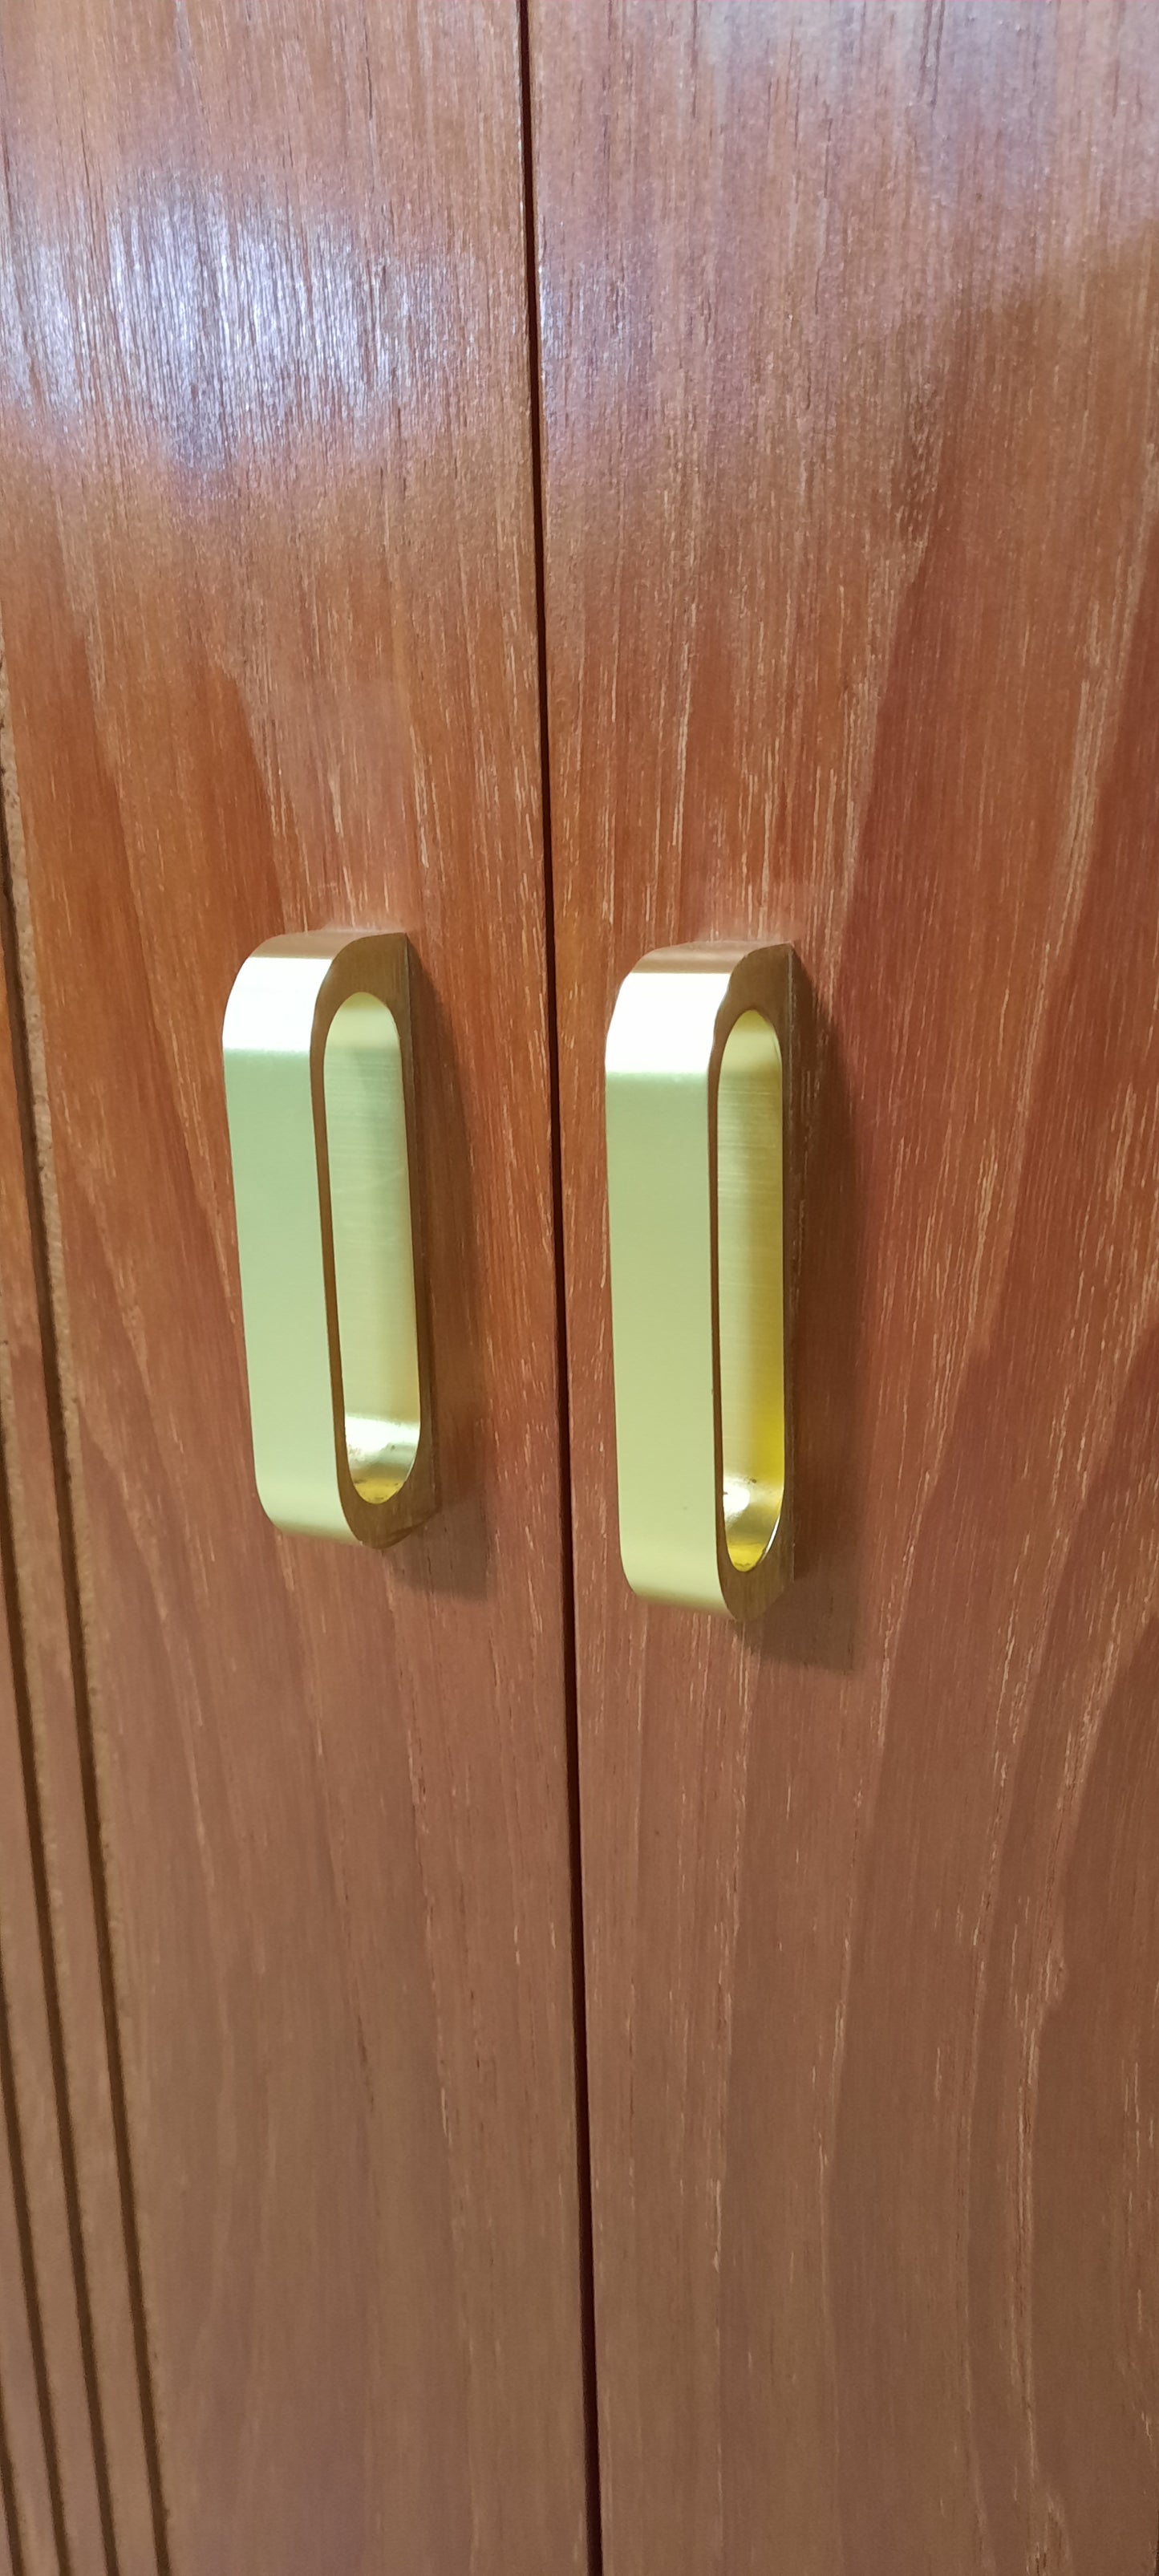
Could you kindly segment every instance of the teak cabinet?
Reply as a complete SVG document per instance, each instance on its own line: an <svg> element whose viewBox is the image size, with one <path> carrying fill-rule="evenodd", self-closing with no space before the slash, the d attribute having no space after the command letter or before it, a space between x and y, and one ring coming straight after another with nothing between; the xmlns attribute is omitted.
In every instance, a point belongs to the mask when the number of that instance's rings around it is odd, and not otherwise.
<svg viewBox="0 0 1159 2576"><path fill-rule="evenodd" d="M1159 9L1149 0L530 0L5 3L0 278L6 1029L0 1036L0 1550L8 1628L0 1686L0 2559L6 2576L579 2576L1153 2574L1159 2523ZM616 988L645 950L708 938L792 941L806 976L796 1273L797 1579L752 1629L636 1599L618 1566L601 1058ZM335 923L409 932L442 1508L389 1554L281 1536L253 1493L221 1063L221 1013L242 957L270 936Z"/></svg>

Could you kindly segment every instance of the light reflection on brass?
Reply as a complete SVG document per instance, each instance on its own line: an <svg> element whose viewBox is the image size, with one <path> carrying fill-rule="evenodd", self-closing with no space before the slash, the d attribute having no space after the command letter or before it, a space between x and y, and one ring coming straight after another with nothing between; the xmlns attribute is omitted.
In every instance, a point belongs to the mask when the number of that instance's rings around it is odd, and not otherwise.
<svg viewBox="0 0 1159 2576"><path fill-rule="evenodd" d="M270 1518L283 1529L386 1546L428 1517L436 1500L420 1218L416 1186L409 944L403 935L340 931L272 939L241 968L225 1012L224 1053L255 1469L259 1496Z"/></svg>
<svg viewBox="0 0 1159 2576"><path fill-rule="evenodd" d="M606 1044L606 1107L612 1315L621 1554L628 1580L641 1595L749 1618L761 1613L791 1577L793 1541L791 1354L792 1111L795 959L791 949L707 945L653 953L629 975L620 989Z"/></svg>

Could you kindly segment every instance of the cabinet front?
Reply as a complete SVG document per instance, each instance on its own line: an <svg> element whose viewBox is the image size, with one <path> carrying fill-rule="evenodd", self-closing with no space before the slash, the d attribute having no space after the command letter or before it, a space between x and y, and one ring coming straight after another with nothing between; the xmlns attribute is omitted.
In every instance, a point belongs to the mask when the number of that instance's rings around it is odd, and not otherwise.
<svg viewBox="0 0 1159 2576"><path fill-rule="evenodd" d="M566 2576L602 2562L609 2576L1153 2575L1159 2514L1159 1964L1156 1566L1159 1562L1159 482L1159 7L918 0L387 0L177 11L12 4L6 32L0 328L8 937L15 1075L0 1426L32 1499L0 1500L6 1583L44 1670L14 1683L11 1778L32 1803L28 1916L63 2165L0 2192L0 2235L69 2250L30 2305L0 2307L0 2387L25 2388L27 2515L108 2576ZM7 1921L29 1865L17 1815Z"/></svg>

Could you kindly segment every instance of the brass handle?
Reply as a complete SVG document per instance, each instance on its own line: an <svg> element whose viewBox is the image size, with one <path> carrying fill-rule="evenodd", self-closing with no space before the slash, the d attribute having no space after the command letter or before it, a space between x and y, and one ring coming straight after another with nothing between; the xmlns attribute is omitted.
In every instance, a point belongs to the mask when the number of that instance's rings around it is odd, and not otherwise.
<svg viewBox="0 0 1159 2576"><path fill-rule="evenodd" d="M606 1048L606 1116L614 1376L621 1555L628 1581L641 1595L749 1618L764 1610L793 1572L793 1468L789 1354L791 1347L791 1152L796 960L791 948L708 945L654 952L642 960L619 989Z"/></svg>
<svg viewBox="0 0 1159 2576"><path fill-rule="evenodd" d="M436 1499L419 1202L416 1193L409 941L402 935L334 931L271 939L243 964L226 1007L223 1042L255 1469L259 1496L269 1517L283 1529L386 1546L430 1515Z"/></svg>

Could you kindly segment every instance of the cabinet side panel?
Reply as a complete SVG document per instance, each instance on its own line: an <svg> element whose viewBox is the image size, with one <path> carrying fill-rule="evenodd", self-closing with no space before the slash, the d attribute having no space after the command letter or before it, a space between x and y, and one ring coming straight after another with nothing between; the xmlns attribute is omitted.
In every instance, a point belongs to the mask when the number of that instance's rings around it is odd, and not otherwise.
<svg viewBox="0 0 1159 2576"><path fill-rule="evenodd" d="M1154 1645L1159 1528L1159 537L1159 11L1052 9L533 0L534 117L545 438L547 633L574 1495L601 2469L609 2576L891 2576L898 2569L1152 2573L1159 2512L1159 1926ZM618 1564L600 1084L602 1044L618 982L647 949L708 938L792 939L811 981L797 1277L800 1579L753 1634L632 1599Z"/></svg>

